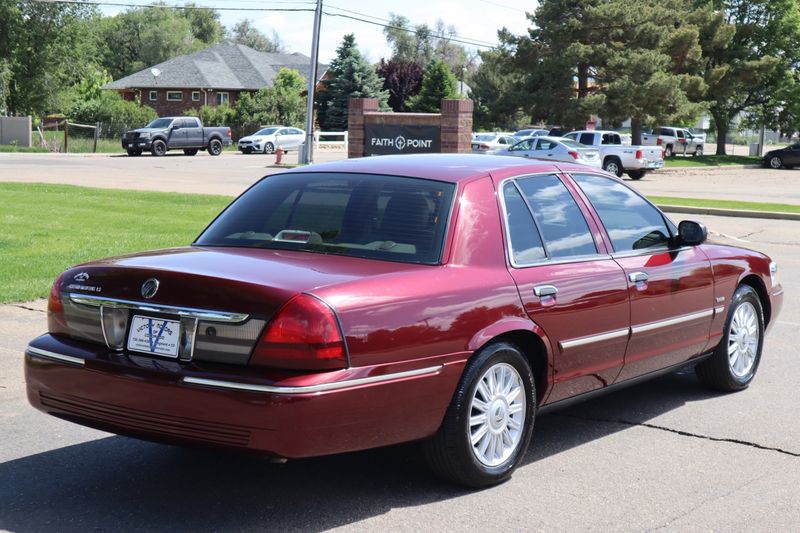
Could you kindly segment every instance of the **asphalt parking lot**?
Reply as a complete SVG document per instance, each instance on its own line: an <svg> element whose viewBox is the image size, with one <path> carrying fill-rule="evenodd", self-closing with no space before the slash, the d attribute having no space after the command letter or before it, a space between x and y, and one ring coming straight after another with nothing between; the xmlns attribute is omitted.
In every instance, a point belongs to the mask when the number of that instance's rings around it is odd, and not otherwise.
<svg viewBox="0 0 800 533"><path fill-rule="evenodd" d="M797 409L800 372L800 303L792 296L800 290L800 222L691 215L707 224L713 240L762 250L777 260L786 296L783 311L767 338L758 377L747 391L722 396L700 388L691 372L675 374L543 417L537 420L532 449L510 482L488 490L471 492L439 483L425 469L414 444L277 465L257 457L151 444L79 427L32 410L25 399L21 361L25 344L46 328L43 301L0 306L0 501L0 529L12 531L222 531L271 530L430 531L434 530L543 531L800 531L800 424ZM150 189L166 185L187 192L234 194L249 184L248 171L266 170L245 168L253 158L231 154L216 158L89 158L41 156L42 160L0 156L0 181L35 181L37 175L59 182L90 181L80 184ZM773 171L746 169L736 183L751 188L736 199L751 200L753 194L779 198L785 203L800 203L799 171L785 171L774 179L787 181L785 192L763 185ZM636 187L658 180L663 188L684 187L666 173L643 179Z"/></svg>

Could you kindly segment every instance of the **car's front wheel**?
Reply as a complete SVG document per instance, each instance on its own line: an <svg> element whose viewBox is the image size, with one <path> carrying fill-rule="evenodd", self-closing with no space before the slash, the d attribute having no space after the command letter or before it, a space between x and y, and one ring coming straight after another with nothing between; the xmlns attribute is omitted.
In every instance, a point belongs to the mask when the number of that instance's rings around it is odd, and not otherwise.
<svg viewBox="0 0 800 533"><path fill-rule="evenodd" d="M273 154L275 150L274 144L271 142L266 142L263 150L265 154Z"/></svg>
<svg viewBox="0 0 800 533"><path fill-rule="evenodd" d="M496 342L485 347L469 361L440 428L435 436L424 443L426 461L438 476L449 481L477 488L490 486L508 480L527 452L532 432L536 408L536 398L534 380L530 366L521 351L513 344L506 342Z"/></svg>
<svg viewBox="0 0 800 533"><path fill-rule="evenodd" d="M763 344L764 322L762 306L756 290L747 285L740 285L735 292L730 305L724 328L722 339L710 358L697 365L695 369L700 382L712 388L728 392L736 391L746 388L754 378L759 365Z"/></svg>
<svg viewBox="0 0 800 533"><path fill-rule="evenodd" d="M783 167L783 162L780 156L771 156L768 161L769 167L773 169L779 169Z"/></svg>
<svg viewBox="0 0 800 533"><path fill-rule="evenodd" d="M142 150L134 149L129 149L131 148L127 149L127 155L131 157L136 157L141 155L142 154Z"/></svg>
<svg viewBox="0 0 800 533"><path fill-rule="evenodd" d="M162 139L158 139L152 142L151 152L153 156L164 156L167 151L167 145Z"/></svg>

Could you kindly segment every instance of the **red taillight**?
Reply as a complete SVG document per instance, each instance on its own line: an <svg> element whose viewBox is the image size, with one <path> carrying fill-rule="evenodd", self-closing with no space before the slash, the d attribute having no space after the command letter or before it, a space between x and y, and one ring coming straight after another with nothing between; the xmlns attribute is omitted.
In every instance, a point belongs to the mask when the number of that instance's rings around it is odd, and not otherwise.
<svg viewBox="0 0 800 533"><path fill-rule="evenodd" d="M659 146L663 144L663 140L659 137L658 136L656 143L657 146Z"/></svg>
<svg viewBox="0 0 800 533"><path fill-rule="evenodd" d="M64 332L68 329L64 315L62 300L61 286L64 276L63 272L56 279L49 293L47 310L48 330L51 333L55 333Z"/></svg>
<svg viewBox="0 0 800 533"><path fill-rule="evenodd" d="M232 138L232 131L229 129L227 132L229 138Z"/></svg>
<svg viewBox="0 0 800 533"><path fill-rule="evenodd" d="M638 161L638 159L642 159L643 155L642 150L637 150L635 154L635 157Z"/></svg>
<svg viewBox="0 0 800 533"><path fill-rule="evenodd" d="M480 149L486 150L490 149L490 146L485 144L481 144L480 147Z"/></svg>
<svg viewBox="0 0 800 533"><path fill-rule="evenodd" d="M569 151L568 154L573 157L573 159L577 160L579 157L579 155L577 151Z"/></svg>
<svg viewBox="0 0 800 533"><path fill-rule="evenodd" d="M296 369L330 369L345 368L347 364L344 342L333 310L321 300L306 294L301 294L294 297L281 308L266 327L254 351L252 361L256 365Z"/></svg>

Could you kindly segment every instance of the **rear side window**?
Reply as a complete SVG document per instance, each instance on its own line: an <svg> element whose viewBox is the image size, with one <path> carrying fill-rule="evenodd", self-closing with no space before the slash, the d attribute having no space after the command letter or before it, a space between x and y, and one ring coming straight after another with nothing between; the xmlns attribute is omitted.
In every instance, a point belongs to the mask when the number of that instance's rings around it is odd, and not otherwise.
<svg viewBox="0 0 800 533"><path fill-rule="evenodd" d="M622 252L662 247L668 244L670 233L664 218L656 208L626 186L614 180L600 176L575 174L573 178L580 186L595 209L606 229L616 252Z"/></svg>
<svg viewBox="0 0 800 533"><path fill-rule="evenodd" d="M517 265L522 265L545 259L546 256L540 235L529 210L517 187L511 182L507 182L503 189L506 217L513 263Z"/></svg>
<svg viewBox="0 0 800 533"><path fill-rule="evenodd" d="M580 138L578 142L585 145L592 146L594 142L594 134L592 133L584 133L580 135Z"/></svg>
<svg viewBox="0 0 800 533"><path fill-rule="evenodd" d="M445 233L455 188L454 184L432 180L380 175L294 173L271 176L264 179L237 199L196 241L196 245L299 250L413 263L436 264L440 261Z"/></svg>
<svg viewBox="0 0 800 533"><path fill-rule="evenodd" d="M557 176L548 175L518 179L517 183L534 217L538 228L542 235L547 256L551 258L558 258L596 254L597 250L588 225L572 195Z"/></svg>

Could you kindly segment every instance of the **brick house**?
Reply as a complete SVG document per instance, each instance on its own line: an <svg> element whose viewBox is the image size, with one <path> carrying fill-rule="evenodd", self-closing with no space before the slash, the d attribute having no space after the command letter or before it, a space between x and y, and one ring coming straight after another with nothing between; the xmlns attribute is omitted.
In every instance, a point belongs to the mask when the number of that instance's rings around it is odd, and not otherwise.
<svg viewBox="0 0 800 533"><path fill-rule="evenodd" d="M215 106L226 103L233 106L242 92L254 92L273 83L282 67L297 70L306 80L310 74L310 57L297 53L262 53L244 45L228 43L221 43L192 54L179 56L107 84L102 89L116 90L127 100L133 101L138 96L142 104L152 107L160 116L183 115L186 111L206 105ZM318 81L325 75L328 65L318 64Z"/></svg>

